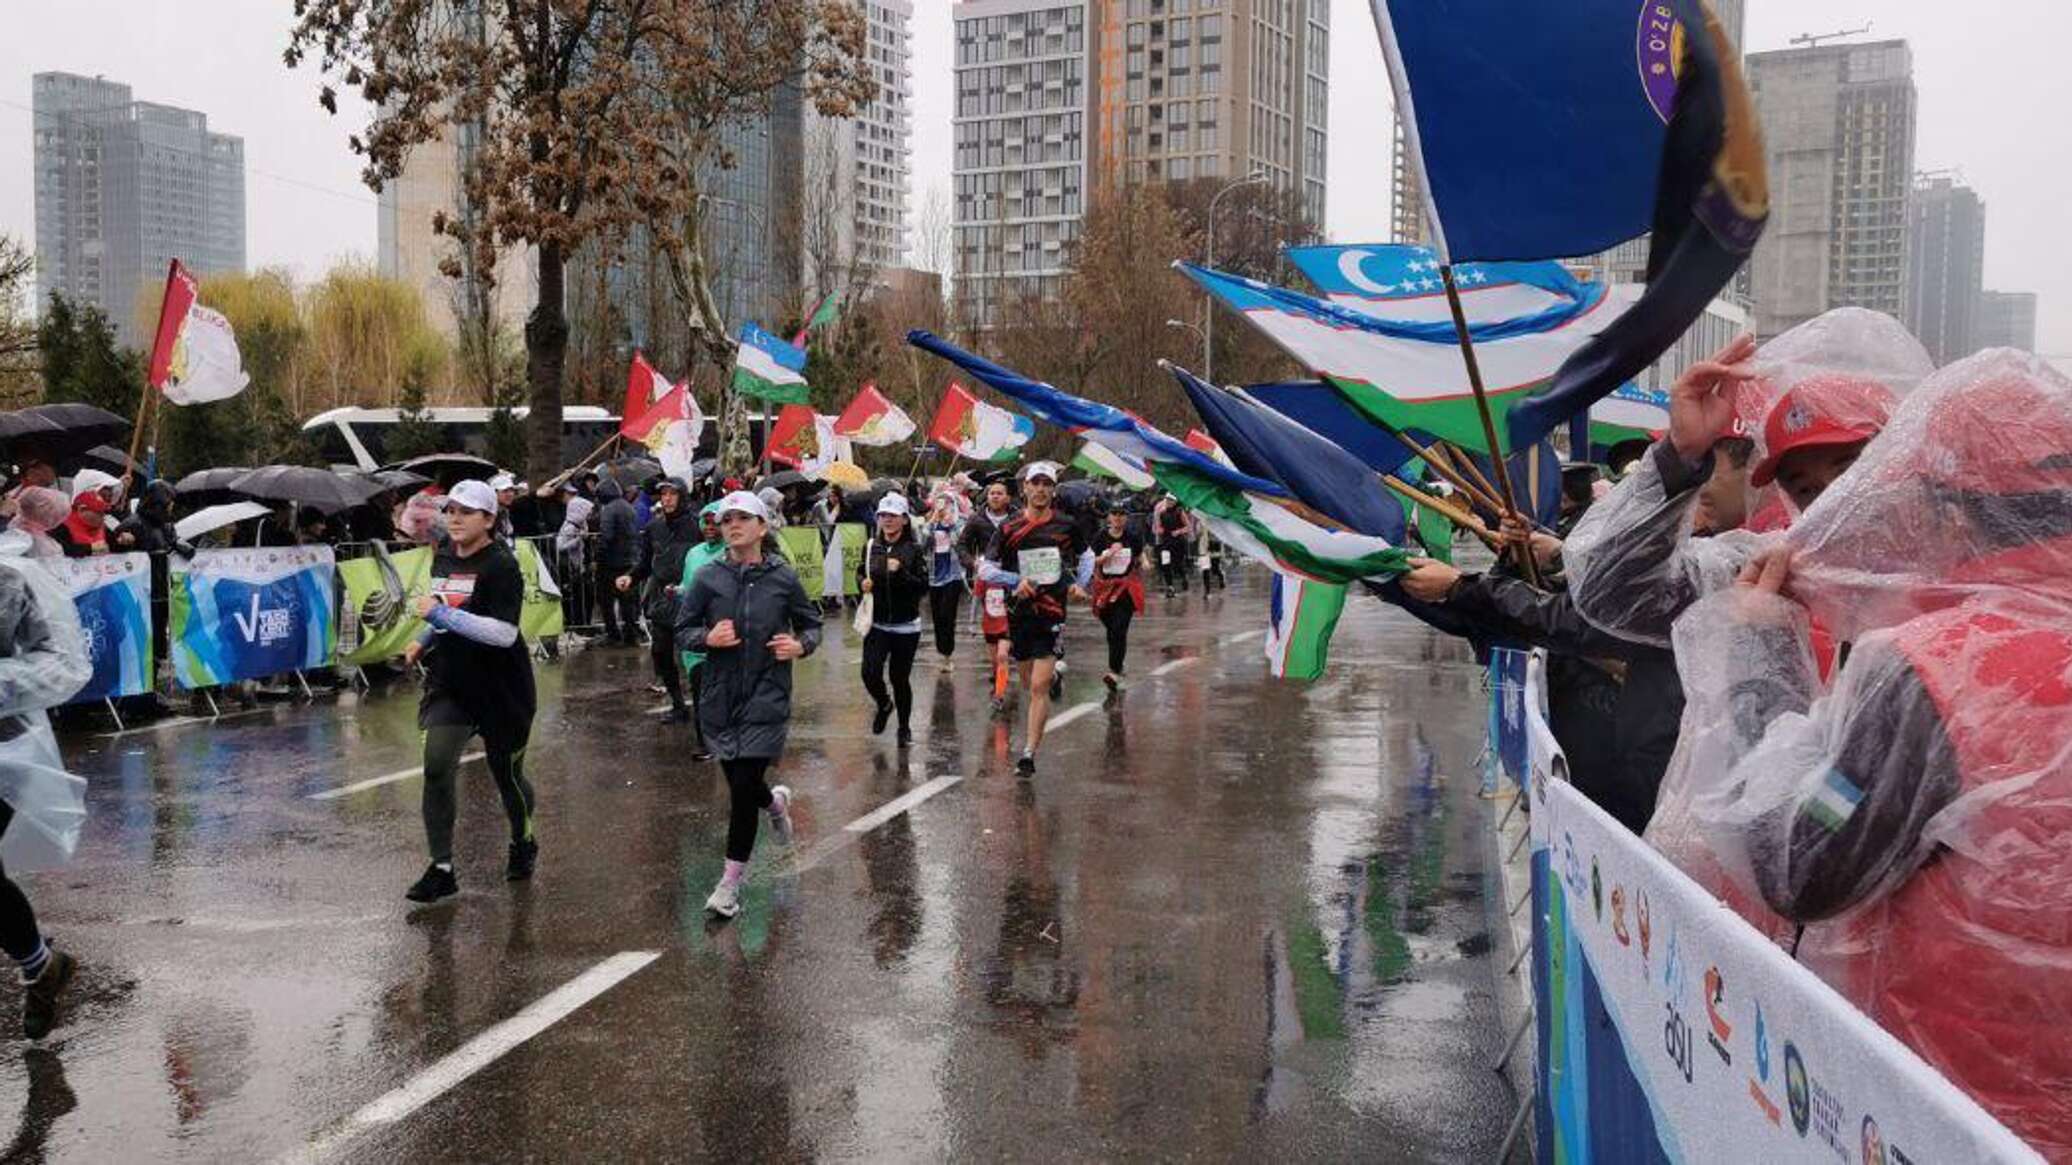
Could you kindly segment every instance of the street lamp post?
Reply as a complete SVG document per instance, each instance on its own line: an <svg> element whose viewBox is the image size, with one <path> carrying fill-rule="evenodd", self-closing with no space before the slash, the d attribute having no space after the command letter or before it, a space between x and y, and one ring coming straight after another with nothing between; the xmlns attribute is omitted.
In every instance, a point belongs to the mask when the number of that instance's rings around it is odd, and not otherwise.
<svg viewBox="0 0 2072 1165"><path fill-rule="evenodd" d="M1196 334L1202 341L1205 366L1209 355L1209 345L1208 334L1200 326L1175 318L1166 320L1166 327L1187 330Z"/></svg>
<svg viewBox="0 0 2072 1165"><path fill-rule="evenodd" d="M1266 182L1269 176L1263 169L1255 168L1245 177L1226 184L1211 198L1207 218L1207 253L1206 266L1213 269L1215 265L1216 219L1218 204L1224 196L1239 188ZM1215 383L1213 373L1213 340L1214 296L1208 295L1205 302L1203 378L1210 383Z"/></svg>

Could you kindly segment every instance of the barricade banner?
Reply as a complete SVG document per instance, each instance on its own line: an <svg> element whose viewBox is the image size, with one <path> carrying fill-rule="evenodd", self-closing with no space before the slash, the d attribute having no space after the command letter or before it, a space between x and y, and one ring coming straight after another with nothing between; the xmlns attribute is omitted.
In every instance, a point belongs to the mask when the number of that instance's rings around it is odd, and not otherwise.
<svg viewBox="0 0 2072 1165"><path fill-rule="evenodd" d="M191 560L174 557L170 577L170 629L175 678L184 689L200 688L321 666L330 662L334 648L335 563L332 548L318 546L202 550Z"/></svg>
<svg viewBox="0 0 2072 1165"><path fill-rule="evenodd" d="M861 597L861 584L854 566L862 564L871 529L863 523L840 523L836 528L841 539L844 567L842 578L842 593L849 597Z"/></svg>
<svg viewBox="0 0 2072 1165"><path fill-rule="evenodd" d="M824 594L823 559L819 528L810 526L788 526L776 531L781 547L809 598L817 600Z"/></svg>
<svg viewBox="0 0 2072 1165"><path fill-rule="evenodd" d="M1492 648L1489 666L1492 688L1492 738L1502 770L1522 787L1527 784L1528 738L1525 709L1527 705L1526 694L1528 652L1504 648Z"/></svg>
<svg viewBox="0 0 2072 1165"><path fill-rule="evenodd" d="M75 559L44 559L39 561L73 598L94 669L87 684L69 702L75 704L142 694L153 689L154 663L150 604L151 570L148 554L130 553Z"/></svg>
<svg viewBox="0 0 2072 1165"><path fill-rule="evenodd" d="M561 591L553 574L553 568L541 555L539 549L531 540L519 539L516 543L516 555L525 584L520 621L520 634L533 641L557 637L565 630Z"/></svg>
<svg viewBox="0 0 2072 1165"><path fill-rule="evenodd" d="M1938 1161L2036 1161L2041 1159L1946 1079L1566 783L1534 780L1532 795L1535 999L1538 1042L1537 1159L1547 1162L1794 1162L1877 1165Z"/></svg>
<svg viewBox="0 0 2072 1165"><path fill-rule="evenodd" d="M337 647L339 662L350 665L363 665L397 658L426 625L415 614L414 600L430 592L430 578L434 551L429 547L419 547L405 551L339 561L337 567L342 596Z"/></svg>

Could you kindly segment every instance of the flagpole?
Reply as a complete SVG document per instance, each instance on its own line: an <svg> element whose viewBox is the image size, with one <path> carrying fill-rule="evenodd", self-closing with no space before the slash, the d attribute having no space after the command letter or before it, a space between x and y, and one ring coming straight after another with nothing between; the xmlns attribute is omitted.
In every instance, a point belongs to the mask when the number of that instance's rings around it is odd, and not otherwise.
<svg viewBox="0 0 2072 1165"><path fill-rule="evenodd" d="M1441 477L1473 501L1494 512L1502 512L1492 493L1486 493L1458 473L1435 447L1422 445L1402 431L1388 426L1381 427L1414 455L1421 458Z"/></svg>
<svg viewBox="0 0 2072 1165"><path fill-rule="evenodd" d="M129 451L129 461L123 476L123 494L128 497L131 478L135 475L137 462L146 429L147 418L154 410L155 398L161 394L149 384L147 379L140 402Z"/></svg>
<svg viewBox="0 0 2072 1165"><path fill-rule="evenodd" d="M1509 471L1499 441L1455 278L1452 265L1449 261L1440 266L1445 291L1491 459L1492 474L1505 518L1517 519L1518 511ZM1518 556L1521 569L1529 582L1539 586L1541 580L1537 564L1528 548Z"/></svg>
<svg viewBox="0 0 2072 1165"><path fill-rule="evenodd" d="M616 432L577 463L544 483L541 488L555 488L586 468L589 464L617 442L623 440L623 434Z"/></svg>
<svg viewBox="0 0 2072 1165"><path fill-rule="evenodd" d="M1391 475L1383 475L1383 483L1393 491L1405 498L1441 513L1456 524L1468 529L1493 550L1499 545L1496 537L1489 533L1485 524L1470 511L1414 487Z"/></svg>

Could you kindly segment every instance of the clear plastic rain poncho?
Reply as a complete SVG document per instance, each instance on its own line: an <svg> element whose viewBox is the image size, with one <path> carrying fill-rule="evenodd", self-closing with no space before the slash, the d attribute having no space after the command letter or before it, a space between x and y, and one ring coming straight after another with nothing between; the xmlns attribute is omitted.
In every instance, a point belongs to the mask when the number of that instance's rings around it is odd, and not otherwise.
<svg viewBox="0 0 2072 1165"><path fill-rule="evenodd" d="M2072 382L2031 355L1996 349L1943 369L1903 402L1885 430L1784 536L1794 555L1786 597L1737 586L1698 601L1676 622L1674 642L1686 691L1685 736L1669 776L1681 794L1648 837L1694 874L1725 876L1724 894L1747 912L1751 898L1802 933L1797 957L2047 1155L2072 1158ZM1814 622L1850 647L1832 684L1823 686L1807 643Z"/></svg>
<svg viewBox="0 0 2072 1165"><path fill-rule="evenodd" d="M1611 494L1593 505L1563 545L1563 562L1572 599L1582 617L1609 633L1662 648L1670 645L1670 625L1692 603L1731 584L1740 567L1775 535L1736 530L1704 538L1692 537L1690 517L1694 493L1671 495L1651 452ZM1792 389L1835 376L1870 380L1903 397L1934 370L1923 346L1892 317L1861 308L1834 309L1782 334L1763 346L1748 363L1757 378L1743 384L1736 405L1736 434L1759 440L1770 404ZM1747 506L1751 516L1767 511L1762 497Z"/></svg>
<svg viewBox="0 0 2072 1165"><path fill-rule="evenodd" d="M85 820L86 781L67 773L45 710L69 700L92 676L87 642L70 595L45 568L20 555L25 539L0 545L0 798L15 814L0 843L0 860L9 872L53 868L70 860Z"/></svg>

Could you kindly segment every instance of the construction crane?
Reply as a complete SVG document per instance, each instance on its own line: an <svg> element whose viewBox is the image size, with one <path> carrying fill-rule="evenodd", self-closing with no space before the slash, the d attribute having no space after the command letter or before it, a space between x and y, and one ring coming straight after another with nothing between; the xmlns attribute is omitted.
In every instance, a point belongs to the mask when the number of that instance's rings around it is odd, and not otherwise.
<svg viewBox="0 0 2072 1165"><path fill-rule="evenodd" d="M1802 34L1792 38L1788 43L1792 45L1805 45L1811 47L1817 47L1821 41L1838 39L1870 33L1872 26L1868 23L1861 28L1840 30L1835 32L1820 34Z"/></svg>

